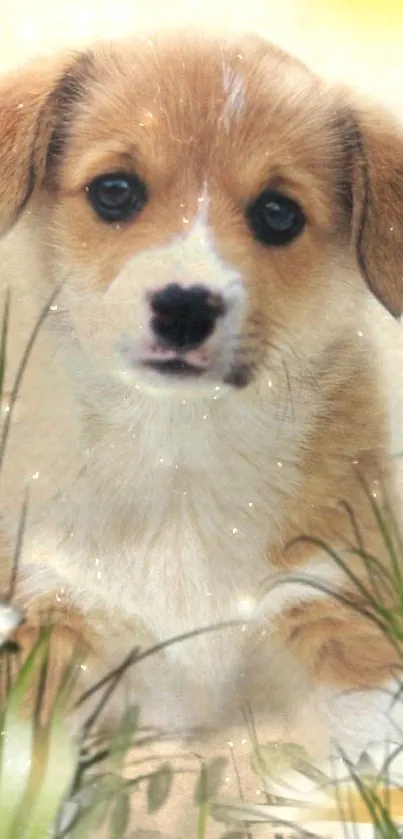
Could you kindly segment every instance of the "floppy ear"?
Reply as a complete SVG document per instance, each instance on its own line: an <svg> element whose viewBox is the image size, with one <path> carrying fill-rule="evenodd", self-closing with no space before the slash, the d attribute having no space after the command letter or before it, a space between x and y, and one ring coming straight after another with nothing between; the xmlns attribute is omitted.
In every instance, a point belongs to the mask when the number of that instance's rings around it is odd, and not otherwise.
<svg viewBox="0 0 403 839"><path fill-rule="evenodd" d="M354 242L358 261L361 271L371 291L395 318L403 313L403 129L386 113L380 108L370 108L366 110L357 108L351 124L352 154L352 221Z"/></svg>
<svg viewBox="0 0 403 839"><path fill-rule="evenodd" d="M14 223L26 205L35 188L41 185L45 174L49 147L58 122L62 117L62 113L69 100L74 99L75 66L80 59L69 54L55 58L42 58L22 69L0 78L0 236Z"/></svg>

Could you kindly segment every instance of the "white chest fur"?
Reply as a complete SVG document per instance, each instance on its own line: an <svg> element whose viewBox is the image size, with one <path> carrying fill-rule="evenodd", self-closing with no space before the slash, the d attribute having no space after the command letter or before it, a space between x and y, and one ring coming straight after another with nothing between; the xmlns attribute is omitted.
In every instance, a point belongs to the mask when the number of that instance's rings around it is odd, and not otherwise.
<svg viewBox="0 0 403 839"><path fill-rule="evenodd" d="M169 401L138 397L134 407L123 408L119 423L102 427L101 439L88 448L86 467L73 508L70 546L86 553L85 574L89 591L99 590L111 609L120 607L129 615L139 614L159 639L216 620L235 617L247 606L244 601L255 598L269 570L267 551L272 539L280 536L283 495L294 491L298 484L297 457L298 435L294 433L292 442L284 427L272 424L260 394L256 392L252 405L228 398L203 402Z"/></svg>
<svg viewBox="0 0 403 839"><path fill-rule="evenodd" d="M123 658L135 643L145 647L200 628L214 626L230 620L247 620L261 595L270 572L269 546L281 538L284 498L297 490L299 482L298 465L299 430L277 419L277 408L273 399L273 415L259 388L251 401L228 397L204 402L169 401L136 395L131 404L122 405L118 423L97 425L93 417L85 469L67 504L60 511L59 521L68 535L57 547L57 567L80 605L86 612L99 605L108 616L110 660ZM166 652L170 673L159 677L165 686L171 681L170 698L184 679L200 681L211 697L242 667L242 630L218 629L190 641L173 645ZM150 693L155 695L155 667L149 668L153 682Z"/></svg>

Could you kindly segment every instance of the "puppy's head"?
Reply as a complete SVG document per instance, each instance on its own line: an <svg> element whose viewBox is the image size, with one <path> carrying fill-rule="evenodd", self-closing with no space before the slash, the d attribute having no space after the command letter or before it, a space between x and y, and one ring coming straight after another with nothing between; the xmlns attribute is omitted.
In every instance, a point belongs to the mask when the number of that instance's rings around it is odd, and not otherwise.
<svg viewBox="0 0 403 839"><path fill-rule="evenodd" d="M216 387L243 388L258 377L281 346L314 332L325 345L340 319L340 301L347 299L360 271L371 290L395 316L403 310L403 137L380 111L363 111L281 51L254 38L231 43L185 37L104 46L57 62L41 64L3 80L0 89L0 223L4 230L15 222L29 203L30 218L46 276L56 285L61 282L65 324L86 359L102 376L123 378L130 387L214 393Z"/></svg>

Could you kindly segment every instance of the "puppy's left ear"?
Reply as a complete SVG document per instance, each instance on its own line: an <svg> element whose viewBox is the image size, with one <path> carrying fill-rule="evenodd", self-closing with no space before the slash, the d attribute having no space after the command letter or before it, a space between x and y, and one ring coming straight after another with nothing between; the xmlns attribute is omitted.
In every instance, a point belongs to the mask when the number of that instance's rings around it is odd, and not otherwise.
<svg viewBox="0 0 403 839"><path fill-rule="evenodd" d="M391 117L380 108L363 109L359 106L350 111L349 124L349 150L352 192L352 217L353 239L360 269L371 291L395 318L403 313L403 129Z"/></svg>
<svg viewBox="0 0 403 839"><path fill-rule="evenodd" d="M47 165L49 148L57 126L65 117L66 112L78 97L77 93L81 79L78 69L83 63L82 57L69 53L51 58L41 58L22 68L0 78L0 237L17 220L35 189L42 185Z"/></svg>

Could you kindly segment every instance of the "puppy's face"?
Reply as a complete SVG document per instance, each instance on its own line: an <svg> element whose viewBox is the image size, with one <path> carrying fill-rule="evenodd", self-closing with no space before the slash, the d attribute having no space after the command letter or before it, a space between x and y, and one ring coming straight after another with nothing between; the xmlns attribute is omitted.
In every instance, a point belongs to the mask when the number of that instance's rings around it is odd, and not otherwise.
<svg viewBox="0 0 403 839"><path fill-rule="evenodd" d="M352 272L358 262L374 290L396 314L403 296L392 276L383 284L365 241L372 234L368 190L372 158L364 156L361 130L352 112L341 103L337 93L284 53L254 39L232 44L181 39L109 46L76 58L56 80L42 103L30 156L34 210L53 283L62 283L63 307L68 310L67 324L85 355L102 375L121 378L134 387L213 395L218 388L243 388L261 374L274 354L288 342L315 331L315 347L327 343L332 315L349 286L341 281L341 270ZM390 216L403 215L403 192Z"/></svg>

